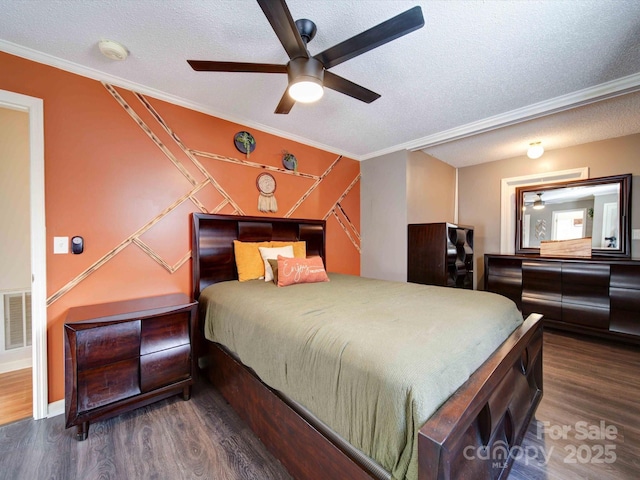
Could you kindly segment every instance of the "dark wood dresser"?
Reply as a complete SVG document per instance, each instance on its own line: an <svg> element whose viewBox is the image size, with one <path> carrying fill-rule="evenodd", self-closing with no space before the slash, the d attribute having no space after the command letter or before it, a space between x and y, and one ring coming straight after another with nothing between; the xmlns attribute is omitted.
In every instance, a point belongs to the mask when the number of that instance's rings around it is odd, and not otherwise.
<svg viewBox="0 0 640 480"><path fill-rule="evenodd" d="M510 255L484 255L485 289L511 298L526 316L533 312L543 314L545 326L573 332L598 336L632 343L640 344L640 261L603 259L579 259Z"/></svg>
<svg viewBox="0 0 640 480"><path fill-rule="evenodd" d="M87 439L90 422L110 417L179 393L189 400L194 379L194 357L192 353L197 304L182 293L117 302L70 308L64 326L65 360L65 401L66 427L77 426L76 439L81 440Z"/></svg>
<svg viewBox="0 0 640 480"><path fill-rule="evenodd" d="M473 289L473 227L465 226L460 226L444 223L408 224L408 253L407 282L444 286Z"/></svg>

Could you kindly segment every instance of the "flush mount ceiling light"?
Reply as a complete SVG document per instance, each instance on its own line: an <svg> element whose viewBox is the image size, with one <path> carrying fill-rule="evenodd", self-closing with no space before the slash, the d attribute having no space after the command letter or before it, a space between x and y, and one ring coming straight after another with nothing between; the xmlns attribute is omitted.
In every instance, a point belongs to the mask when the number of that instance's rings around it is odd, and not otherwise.
<svg viewBox="0 0 640 480"><path fill-rule="evenodd" d="M529 147L527 151L527 156L532 159L536 159L541 157L542 156L544 152L544 148L541 143L542 142L533 142L535 143L530 143Z"/></svg>
<svg viewBox="0 0 640 480"><path fill-rule="evenodd" d="M124 60L128 57L129 53L127 49L122 45L114 41L108 40L101 40L98 44L99 49L104 56L112 60L117 60L119 61Z"/></svg>

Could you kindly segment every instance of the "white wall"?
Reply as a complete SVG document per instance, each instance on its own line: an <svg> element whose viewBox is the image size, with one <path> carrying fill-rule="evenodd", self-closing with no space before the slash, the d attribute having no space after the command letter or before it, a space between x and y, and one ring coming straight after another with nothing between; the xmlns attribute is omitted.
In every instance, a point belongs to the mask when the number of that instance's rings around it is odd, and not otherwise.
<svg viewBox="0 0 640 480"><path fill-rule="evenodd" d="M458 180L459 204L459 223L474 225L475 272L478 280L477 285L480 290L484 287L483 275L484 271L483 257L485 253L500 253L500 225L501 179L536 174L589 167L589 177L593 178L630 173L633 174L632 191L632 228L640 228L640 134L626 136L559 149L546 151L542 157L536 160L532 160L524 156L460 168ZM632 240L631 245L632 258L640 260L640 240Z"/></svg>
<svg viewBox="0 0 640 480"><path fill-rule="evenodd" d="M453 222L455 217L455 168L423 153L403 151L363 161L361 165L361 229L362 237L361 276L406 281L406 227L408 223ZM545 152L544 156L534 161L524 156L458 169L459 224L474 226L474 254L476 285L482 290L483 254L500 252L500 180L506 178L589 166L591 178L626 173L633 173L632 228L640 228L640 155L640 134L623 137ZM640 240L633 240L632 245L632 258L640 259Z"/></svg>
<svg viewBox="0 0 640 480"><path fill-rule="evenodd" d="M407 172L407 216L408 224L417 223L434 223L445 222L454 223L455 217L456 172L455 168L435 158L419 151L408 153Z"/></svg>
<svg viewBox="0 0 640 480"><path fill-rule="evenodd" d="M407 257L407 229L406 184L407 152L402 151L363 161L361 167L361 276L391 280L406 281Z"/></svg>
<svg viewBox="0 0 640 480"><path fill-rule="evenodd" d="M455 168L421 152L402 151L363 161L361 165L361 231L362 235L361 276L388 280L407 281L407 224L413 223L450 222L454 221L455 189Z"/></svg>
<svg viewBox="0 0 640 480"><path fill-rule="evenodd" d="M30 248L30 200L29 155L29 113L5 108L0 108L0 290L31 289Z"/></svg>

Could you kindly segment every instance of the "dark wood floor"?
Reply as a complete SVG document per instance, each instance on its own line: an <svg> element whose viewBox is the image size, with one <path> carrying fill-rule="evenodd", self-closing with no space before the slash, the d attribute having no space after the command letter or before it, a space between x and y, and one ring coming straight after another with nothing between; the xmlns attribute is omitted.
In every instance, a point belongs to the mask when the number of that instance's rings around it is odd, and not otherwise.
<svg viewBox="0 0 640 480"><path fill-rule="evenodd" d="M203 379L196 386L191 400L186 402L175 397L91 426L88 441L75 441L73 429L65 430L63 415L40 421L24 420L0 427L0 479L144 479L289 479L287 473L245 426L211 386ZM640 349L587 340L581 340L552 333L545 333L544 362L545 394L509 479L513 480L538 479L617 479L637 479L640 466ZM596 436L609 426L616 426L617 433L608 432L610 439L579 439L589 427ZM564 435L557 434L564 428L572 428ZM545 421L547 433L540 433Z"/></svg>
<svg viewBox="0 0 640 480"><path fill-rule="evenodd" d="M75 428L64 429L64 415L38 421L24 420L0 427L0 479L23 480L47 479L71 480L172 479L222 479L226 480L245 479L291 479L287 473L235 414L213 387L203 378L194 388L191 400L186 402L177 396L90 426L88 439L80 442L74 439Z"/></svg>
<svg viewBox="0 0 640 480"><path fill-rule="evenodd" d="M619 480L640 478L640 348L596 340L580 339L546 331L544 346L544 396L520 451L521 457L515 464L509 479L527 480L532 479L568 479Z"/></svg>

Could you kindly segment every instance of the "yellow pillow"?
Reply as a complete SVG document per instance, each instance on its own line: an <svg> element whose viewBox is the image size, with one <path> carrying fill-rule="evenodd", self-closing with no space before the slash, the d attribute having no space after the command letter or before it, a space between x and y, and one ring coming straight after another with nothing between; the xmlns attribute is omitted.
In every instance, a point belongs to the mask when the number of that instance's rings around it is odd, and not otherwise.
<svg viewBox="0 0 640 480"><path fill-rule="evenodd" d="M239 280L241 282L255 279L264 278L265 272L264 263L259 251L259 247L271 247L270 242L242 242L234 239L234 251Z"/></svg>
<svg viewBox="0 0 640 480"><path fill-rule="evenodd" d="M289 242L285 241L271 241L269 247L283 247L291 245L293 246L294 258L306 258L306 241L298 241L294 242L290 241Z"/></svg>

